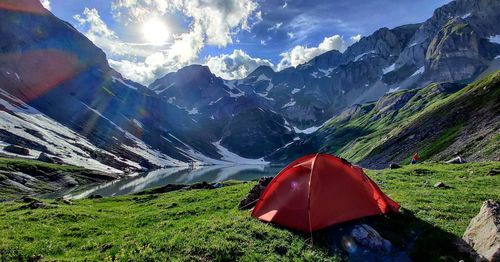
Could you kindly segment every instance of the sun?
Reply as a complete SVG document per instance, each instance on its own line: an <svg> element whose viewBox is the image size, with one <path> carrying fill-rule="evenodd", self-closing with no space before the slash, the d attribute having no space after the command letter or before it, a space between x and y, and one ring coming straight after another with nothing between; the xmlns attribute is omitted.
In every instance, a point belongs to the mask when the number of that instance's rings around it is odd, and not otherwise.
<svg viewBox="0 0 500 262"><path fill-rule="evenodd" d="M142 26L142 33L145 40L152 44L159 45L164 44L167 40L169 36L169 31L165 23L159 19L157 18L151 18L151 19L145 22Z"/></svg>

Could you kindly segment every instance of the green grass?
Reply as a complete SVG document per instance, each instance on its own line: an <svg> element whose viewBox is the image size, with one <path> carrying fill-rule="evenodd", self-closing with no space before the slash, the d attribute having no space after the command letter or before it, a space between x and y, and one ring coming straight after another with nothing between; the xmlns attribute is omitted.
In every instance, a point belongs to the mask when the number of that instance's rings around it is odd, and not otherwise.
<svg viewBox="0 0 500 262"><path fill-rule="evenodd" d="M44 201L55 208L47 209L23 209L24 203L8 202L0 204L0 260L7 261L26 260L40 256L45 260L72 260L103 261L112 260L135 261L291 261L320 261L339 260L327 252L318 236L312 248L307 236L260 222L250 217L248 211L238 211L237 205L255 183L249 182L212 190L179 191L154 195L117 197L91 200L79 200L70 205L52 201ZM483 201L487 199L500 197L500 176L485 176L490 169L500 169L500 162L488 163L474 163L462 165L428 164L411 165L397 170L369 171L369 175L376 181L386 193L401 204L405 211L402 215L395 215L391 220L400 226L396 233L420 230L420 235L412 251L413 259L437 260L446 255L454 262L460 259L450 244L451 238L461 236L471 219L478 211ZM433 184L439 181L449 185L451 189L435 189Z"/></svg>
<svg viewBox="0 0 500 262"><path fill-rule="evenodd" d="M58 175L63 172L67 172L70 173L84 170L83 168L66 165L52 164L30 159L8 158L0 157L0 171L10 173L15 176L15 172L21 172L25 174L43 176L47 179ZM19 196L19 190L10 184L3 183L8 178L5 174L0 174L0 201L8 199L12 199ZM35 191L41 193L54 191L54 188L44 181L38 180L38 181L30 183Z"/></svg>
<svg viewBox="0 0 500 262"><path fill-rule="evenodd" d="M49 172L52 171L74 171L83 170L83 168L78 167L74 166L54 164L51 164L35 160L29 159L10 158L6 158L0 157L0 170L11 171L26 171L26 172L38 170Z"/></svg>
<svg viewBox="0 0 500 262"><path fill-rule="evenodd" d="M261 223L251 218L247 212L236 210L238 202L254 184L248 183L214 190L185 191L140 197L134 196L76 201L75 205L52 204L58 208L50 209L24 210L20 208L23 204L13 202L0 204L0 255L6 260L25 260L31 256L41 254L47 260L82 260L103 261L107 260L140 261L164 261L168 259L175 261L231 261L235 259L246 261L278 260L284 256L309 261L334 260L323 250L310 248L308 242L302 236Z"/></svg>
<svg viewBox="0 0 500 262"><path fill-rule="evenodd" d="M436 139L428 146L424 148L421 152L420 156L422 160L426 160L437 154L445 149L453 143L463 127L463 125L458 125L450 128L446 130Z"/></svg>

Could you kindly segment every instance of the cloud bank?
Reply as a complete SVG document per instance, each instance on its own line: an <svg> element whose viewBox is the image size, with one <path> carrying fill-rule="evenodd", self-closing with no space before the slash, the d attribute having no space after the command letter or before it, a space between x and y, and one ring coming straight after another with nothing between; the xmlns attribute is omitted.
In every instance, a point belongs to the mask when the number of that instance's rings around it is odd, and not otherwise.
<svg viewBox="0 0 500 262"><path fill-rule="evenodd" d="M156 78L167 72L173 71L197 61L201 50L206 45L224 47L233 42L232 36L240 30L249 30L251 21L259 22L259 13L255 12L258 6L253 0L213 0L209 1L199 0L114 0L111 5L115 18L128 22L141 22L151 16L151 11L160 16L177 11L180 12L192 21L187 32L173 36L173 41L166 50L153 53L139 61L133 61L129 59L111 60L109 64L121 72L126 72L125 76L145 84L149 84ZM212 65L216 61L212 58Z"/></svg>
<svg viewBox="0 0 500 262"><path fill-rule="evenodd" d="M112 5L113 18L126 23L140 24L153 16L159 17L174 12L180 12L186 17L191 19L189 26L185 32L171 36L172 41L158 48L158 46L125 42L112 30L105 23L96 9L87 8L80 14L73 16L80 30L92 41L110 55L109 64L126 78L147 85L165 74L179 69L190 64L197 63L205 64L217 75L226 79L239 79L245 77L259 66L264 65L269 66L276 70L281 70L288 67L295 67L306 62L319 55L332 50L338 50L342 52L352 43L359 41L361 35L352 36L346 42L341 35L326 36L318 46L310 47L302 45L297 45L286 52L280 54L281 59L277 65L266 59L252 57L240 49L235 49L232 53L215 56L209 56L201 61L199 57L200 51L207 45L224 47L233 42L233 35L242 30L249 30L254 24L262 21L262 12L257 10L258 5L252 0L215 0L211 1L199 0L113 0ZM282 27L283 23L276 23L266 30L273 31L278 30ZM261 45L267 45L267 40L261 40ZM295 38L294 33L290 33L288 37Z"/></svg>
<svg viewBox="0 0 500 262"><path fill-rule="evenodd" d="M269 61L264 59L254 58L250 56L243 51L238 49L234 50L232 54L223 54L218 56L212 57L207 57L205 63L211 70L216 75L225 79L240 79L245 77L254 70L258 67L263 65L273 67L275 66Z"/></svg>
<svg viewBox="0 0 500 262"><path fill-rule="evenodd" d="M299 65L307 62L313 58L326 52L333 50L337 50L343 52L348 47L348 43L339 35L335 35L330 37L325 37L323 41L316 47L309 47L301 45L297 45L289 51L281 54L280 55L282 58L277 67L279 71L289 67L295 67Z"/></svg>

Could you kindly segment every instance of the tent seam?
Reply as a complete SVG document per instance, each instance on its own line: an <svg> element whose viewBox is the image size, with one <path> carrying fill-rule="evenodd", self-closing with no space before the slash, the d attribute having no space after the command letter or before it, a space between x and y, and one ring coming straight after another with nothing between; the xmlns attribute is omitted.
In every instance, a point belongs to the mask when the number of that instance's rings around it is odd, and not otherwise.
<svg viewBox="0 0 500 262"><path fill-rule="evenodd" d="M311 189L311 185L312 177L314 170L315 164L317 159L320 154L321 153L317 153L313 160L311 169L310 174L308 186L308 207L307 205L308 211L308 219L309 231L312 232L311 218L310 213L310 207Z"/></svg>

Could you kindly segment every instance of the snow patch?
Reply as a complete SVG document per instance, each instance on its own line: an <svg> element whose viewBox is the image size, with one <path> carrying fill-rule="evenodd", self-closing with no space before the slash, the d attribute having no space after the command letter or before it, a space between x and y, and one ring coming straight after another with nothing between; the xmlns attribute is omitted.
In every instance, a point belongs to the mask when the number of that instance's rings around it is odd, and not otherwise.
<svg viewBox="0 0 500 262"><path fill-rule="evenodd" d="M275 101L273 100L275 99L267 97L267 94L257 93L256 92L257 96L258 94L259 96L271 101Z"/></svg>
<svg viewBox="0 0 500 262"><path fill-rule="evenodd" d="M319 69L317 70L325 75L323 76L328 76L334 71L336 67L332 68L326 69Z"/></svg>
<svg viewBox="0 0 500 262"><path fill-rule="evenodd" d="M317 131L327 124L330 120L329 118L328 120L324 122L324 123L319 126L315 126L304 129L300 129L296 127L293 127L295 132L295 133L310 134L311 134ZM298 138L299 139L301 138L296 137L294 140Z"/></svg>
<svg viewBox="0 0 500 262"><path fill-rule="evenodd" d="M136 119L131 120L133 121L133 123L142 129L143 129L143 126L141 122Z"/></svg>
<svg viewBox="0 0 500 262"><path fill-rule="evenodd" d="M119 78L113 76L112 79L113 83L118 82L127 87L134 90L137 90L137 88L129 84L128 84L123 80Z"/></svg>
<svg viewBox="0 0 500 262"><path fill-rule="evenodd" d="M310 75L314 78L320 78L320 75L319 77L318 72L312 72Z"/></svg>
<svg viewBox="0 0 500 262"><path fill-rule="evenodd" d="M282 108L285 108L294 106L296 103L296 101L292 98L288 103L282 106Z"/></svg>
<svg viewBox="0 0 500 262"><path fill-rule="evenodd" d="M296 127L294 127L294 129L295 133L310 134L314 133L315 132L322 127L320 126L312 126L314 127L310 127L306 129L302 129L302 130Z"/></svg>
<svg viewBox="0 0 500 262"><path fill-rule="evenodd" d="M224 80L224 84L231 90L236 90L239 92L235 93L228 91L227 92L231 98L235 98L240 97L246 94L244 92L236 87L239 83L239 80Z"/></svg>
<svg viewBox="0 0 500 262"><path fill-rule="evenodd" d="M169 97L167 101L169 104L173 104L176 99L176 97Z"/></svg>
<svg viewBox="0 0 500 262"><path fill-rule="evenodd" d="M175 85L175 83L171 83L170 85L160 90L156 90L156 88L155 88L154 92L157 94L159 94L169 89L173 86ZM160 87L161 85L160 83L157 87Z"/></svg>
<svg viewBox="0 0 500 262"><path fill-rule="evenodd" d="M384 75L395 70L395 68L396 64L394 62L393 64L383 69L383 73Z"/></svg>
<svg viewBox="0 0 500 262"><path fill-rule="evenodd" d="M194 108L190 110L185 110L187 111L189 115L194 115L199 114L198 108Z"/></svg>
<svg viewBox="0 0 500 262"><path fill-rule="evenodd" d="M218 98L216 101L214 101L210 102L209 105L213 105L217 103L221 100L222 100L223 97Z"/></svg>
<svg viewBox="0 0 500 262"><path fill-rule="evenodd" d="M371 50L373 51L366 52L362 54L355 57L354 62L356 62L362 60L363 57L369 54L374 54L376 53L375 50Z"/></svg>
<svg viewBox="0 0 500 262"><path fill-rule="evenodd" d="M489 41L493 43L500 44L500 35L493 35L495 36L490 36L489 39Z"/></svg>
<svg viewBox="0 0 500 262"><path fill-rule="evenodd" d="M263 160L263 158L257 159L252 159L244 158L236 154L231 152L226 148L221 145L221 141L217 141L219 142L213 142L212 144L216 147L218 151L222 156L222 160L232 163L251 165L265 165L270 163Z"/></svg>
<svg viewBox="0 0 500 262"><path fill-rule="evenodd" d="M421 67L411 75L411 77L421 74L423 74L425 71L425 66L423 66Z"/></svg>
<svg viewBox="0 0 500 262"><path fill-rule="evenodd" d="M460 17L463 19L465 19L471 16L472 15L470 12L466 14Z"/></svg>
<svg viewBox="0 0 500 262"><path fill-rule="evenodd" d="M261 74L261 76L260 74L256 80L257 82L260 81L270 81L271 79L265 75L263 74Z"/></svg>
<svg viewBox="0 0 500 262"><path fill-rule="evenodd" d="M240 92L235 94L231 92L228 92L229 96L232 98L237 98L242 96L246 94L245 93L238 89L236 89Z"/></svg>
<svg viewBox="0 0 500 262"><path fill-rule="evenodd" d="M395 88L390 88L388 92L386 93L388 94L396 92L401 89L399 88L401 87L397 87Z"/></svg>
<svg viewBox="0 0 500 262"><path fill-rule="evenodd" d="M266 89L267 92L270 92L274 86L272 82L270 82L269 81L268 86Z"/></svg>

